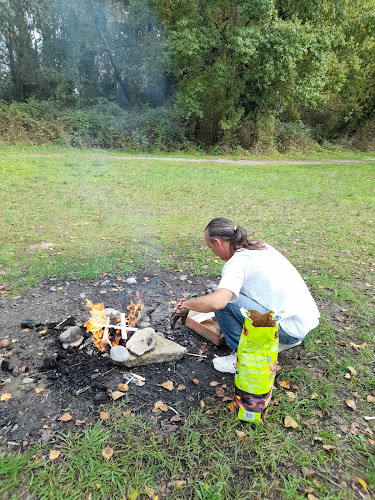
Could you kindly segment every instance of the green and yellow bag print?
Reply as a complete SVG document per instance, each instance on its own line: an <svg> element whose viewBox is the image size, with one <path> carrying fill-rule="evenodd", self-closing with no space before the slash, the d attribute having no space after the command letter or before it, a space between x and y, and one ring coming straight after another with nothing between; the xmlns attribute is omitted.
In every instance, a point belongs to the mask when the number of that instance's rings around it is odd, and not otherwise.
<svg viewBox="0 0 375 500"><path fill-rule="evenodd" d="M259 424L265 420L268 405L271 399L277 363L279 338L277 321L273 319L273 312L269 312L262 314L255 310L249 310L241 309L244 316L244 324L237 352L237 367L235 377L235 388L236 418L242 420Z"/></svg>

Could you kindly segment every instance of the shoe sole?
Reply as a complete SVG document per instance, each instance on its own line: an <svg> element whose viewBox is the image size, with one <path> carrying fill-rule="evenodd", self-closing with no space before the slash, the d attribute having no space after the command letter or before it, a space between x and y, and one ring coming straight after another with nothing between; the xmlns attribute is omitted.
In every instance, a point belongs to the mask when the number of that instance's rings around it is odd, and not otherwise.
<svg viewBox="0 0 375 500"><path fill-rule="evenodd" d="M293 344L279 344L278 353L279 351L279 353L293 348L297 346L302 344L302 340L298 342Z"/></svg>

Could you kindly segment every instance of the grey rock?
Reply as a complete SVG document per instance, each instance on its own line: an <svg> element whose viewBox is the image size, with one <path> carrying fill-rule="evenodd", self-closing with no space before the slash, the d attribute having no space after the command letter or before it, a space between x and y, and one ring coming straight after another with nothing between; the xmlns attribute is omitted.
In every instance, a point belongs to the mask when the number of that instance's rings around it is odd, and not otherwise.
<svg viewBox="0 0 375 500"><path fill-rule="evenodd" d="M33 329L35 327L35 323L33 319L25 319L21 321L21 328L26 328Z"/></svg>
<svg viewBox="0 0 375 500"><path fill-rule="evenodd" d="M99 403L103 403L107 402L108 398L107 394L104 392L97 392L94 397L94 402Z"/></svg>
<svg viewBox="0 0 375 500"><path fill-rule="evenodd" d="M137 280L134 278L128 278L126 281L126 283L130 285L135 284L137 284Z"/></svg>
<svg viewBox="0 0 375 500"><path fill-rule="evenodd" d="M187 275L180 275L179 278L179 280L184 281L185 281L189 278L188 277Z"/></svg>
<svg viewBox="0 0 375 500"><path fill-rule="evenodd" d="M77 347L81 345L84 339L84 338L82 335L81 337L76 340L76 341L68 343L63 343L63 347L64 349L68 349L70 347Z"/></svg>
<svg viewBox="0 0 375 500"><path fill-rule="evenodd" d="M206 286L207 290L216 291L218 286L217 284L213 283L211 284L209 284Z"/></svg>
<svg viewBox="0 0 375 500"><path fill-rule="evenodd" d="M127 348L123 346L119 345L115 346L113 346L110 350L110 358L113 364L118 365L123 365L129 358L129 352Z"/></svg>
<svg viewBox="0 0 375 500"><path fill-rule="evenodd" d="M103 280L105 281L101 282L101 286L105 286L109 284L110 284L111 280Z"/></svg>
<svg viewBox="0 0 375 500"><path fill-rule="evenodd" d="M86 294L84 293L82 293L78 296L82 299L86 298Z"/></svg>
<svg viewBox="0 0 375 500"><path fill-rule="evenodd" d="M59 339L62 343L65 343L70 344L76 341L82 336L82 332L80 327L76 326L72 326L60 334Z"/></svg>
<svg viewBox="0 0 375 500"><path fill-rule="evenodd" d="M34 382L35 379L29 377L25 377L22 381L23 384L28 384Z"/></svg>
<svg viewBox="0 0 375 500"><path fill-rule="evenodd" d="M156 338L155 330L151 328L147 327L148 328L141 329L135 332L129 340L127 341L126 346L129 351L134 354L141 356L146 352L147 352L154 348L155 344Z"/></svg>
<svg viewBox="0 0 375 500"><path fill-rule="evenodd" d="M53 286L49 288L50 291L55 292L57 291L57 288Z"/></svg>
<svg viewBox="0 0 375 500"><path fill-rule="evenodd" d="M174 342L156 335L155 347L141 356L136 356L131 353L128 360L125 364L126 367L131 368L130 367L160 363L180 360L188 350L186 348Z"/></svg>
<svg viewBox="0 0 375 500"><path fill-rule="evenodd" d="M147 321L144 321L140 323L140 328L143 329L151 326L151 323Z"/></svg>

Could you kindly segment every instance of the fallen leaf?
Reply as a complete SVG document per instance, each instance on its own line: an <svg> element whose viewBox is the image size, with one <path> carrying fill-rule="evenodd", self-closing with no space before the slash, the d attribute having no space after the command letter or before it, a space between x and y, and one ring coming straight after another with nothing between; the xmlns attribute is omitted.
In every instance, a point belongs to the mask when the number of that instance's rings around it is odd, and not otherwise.
<svg viewBox="0 0 375 500"><path fill-rule="evenodd" d="M323 412L320 410L315 410L314 414L315 412L315 416L316 415L321 418L323 418Z"/></svg>
<svg viewBox="0 0 375 500"><path fill-rule="evenodd" d="M289 416L286 416L284 420L284 426L288 428L291 427L295 429L298 428L298 425L296 421Z"/></svg>
<svg viewBox="0 0 375 500"><path fill-rule="evenodd" d="M235 431L235 432L240 440L242 438L245 436L245 432L244 431L236 430Z"/></svg>
<svg viewBox="0 0 375 500"><path fill-rule="evenodd" d="M309 493L307 497L308 499L309 500L319 500L319 498L315 496L311 493Z"/></svg>
<svg viewBox="0 0 375 500"><path fill-rule="evenodd" d="M216 387L215 390L216 396L220 398L223 398L224 396L224 389L221 387Z"/></svg>
<svg viewBox="0 0 375 500"><path fill-rule="evenodd" d="M80 426L85 424L85 421L81 420L75 420L75 424L76 426Z"/></svg>
<svg viewBox="0 0 375 500"><path fill-rule="evenodd" d="M11 393L3 393L5 394L1 394L0 400L3 401L7 401L11 399L12 397Z"/></svg>
<svg viewBox="0 0 375 500"><path fill-rule="evenodd" d="M129 496L129 500L137 500L138 495L138 491L137 489L133 489L130 493Z"/></svg>
<svg viewBox="0 0 375 500"><path fill-rule="evenodd" d="M47 330L42 330L37 333L40 335L41 335L47 332L45 331Z"/></svg>
<svg viewBox="0 0 375 500"><path fill-rule="evenodd" d="M347 400L345 401L347 405L347 406L351 408L352 410L356 410L357 409L356 404L353 400Z"/></svg>
<svg viewBox="0 0 375 500"><path fill-rule="evenodd" d="M235 401L230 401L232 402L229 402L227 406L230 412L234 414L236 409L236 405Z"/></svg>
<svg viewBox="0 0 375 500"><path fill-rule="evenodd" d="M181 391L186 389L186 386L182 385L184 384L179 384L177 388L178 391Z"/></svg>
<svg viewBox="0 0 375 500"><path fill-rule="evenodd" d="M58 420L63 422L67 422L71 420L72 418L72 416L68 413L64 413L61 417L56 420Z"/></svg>
<svg viewBox="0 0 375 500"><path fill-rule="evenodd" d="M125 392L129 390L129 388L128 384L124 383L119 383L118 386L118 390L122 392Z"/></svg>
<svg viewBox="0 0 375 500"><path fill-rule="evenodd" d="M124 418L132 417L133 415L133 413L129 410L125 411L122 414Z"/></svg>
<svg viewBox="0 0 375 500"><path fill-rule="evenodd" d="M349 366L347 368L350 372L352 376L357 376L357 372L353 367Z"/></svg>
<svg viewBox="0 0 375 500"><path fill-rule="evenodd" d="M193 380L192 378L192 382L196 385L199 385L200 381L198 379L194 378Z"/></svg>
<svg viewBox="0 0 375 500"><path fill-rule="evenodd" d="M145 492L149 497L153 497L155 493L155 490L152 488L145 486L144 488Z"/></svg>
<svg viewBox="0 0 375 500"><path fill-rule="evenodd" d="M62 451L51 449L50 448L49 454L49 458L50 460L54 460L58 458L60 456L61 452Z"/></svg>
<svg viewBox="0 0 375 500"><path fill-rule="evenodd" d="M140 387L144 386L146 382L142 380L138 380L137 382Z"/></svg>
<svg viewBox="0 0 375 500"><path fill-rule="evenodd" d="M103 420L108 420L110 417L109 413L105 411L101 411L103 412L100 412L99 418Z"/></svg>
<svg viewBox="0 0 375 500"><path fill-rule="evenodd" d="M322 446L324 450L330 451L335 450L335 447L331 445L324 445Z"/></svg>
<svg viewBox="0 0 375 500"><path fill-rule="evenodd" d="M287 396L288 400L288 402L291 402L296 400L296 394L294 392L290 391L285 391L285 395Z"/></svg>
<svg viewBox="0 0 375 500"><path fill-rule="evenodd" d="M169 380L161 384L156 384L156 385L164 388L169 391L172 391L174 388L173 381Z"/></svg>
<svg viewBox="0 0 375 500"><path fill-rule="evenodd" d="M315 471L306 467L303 467L302 470L305 476L309 478L310 477L312 477L315 473Z"/></svg>
<svg viewBox="0 0 375 500"><path fill-rule="evenodd" d="M227 397L229 396L222 398L223 403L224 402L233 401L233 398L231 397Z"/></svg>
<svg viewBox="0 0 375 500"><path fill-rule="evenodd" d="M211 387L215 387L215 386L219 385L219 382L215 381L211 381L210 384Z"/></svg>
<svg viewBox="0 0 375 500"><path fill-rule="evenodd" d="M375 444L375 440L368 438L368 440L366 441L370 442L368 443L374 446Z"/></svg>
<svg viewBox="0 0 375 500"><path fill-rule="evenodd" d="M367 347L367 343L363 343L360 345L352 343L350 343L350 346L355 349L363 349Z"/></svg>
<svg viewBox="0 0 375 500"><path fill-rule="evenodd" d="M44 391L46 390L43 388L36 388L34 389L37 395L38 394L45 392Z"/></svg>
<svg viewBox="0 0 375 500"><path fill-rule="evenodd" d="M310 399L315 400L317 400L319 397L318 393L313 393L310 397Z"/></svg>
<svg viewBox="0 0 375 500"><path fill-rule="evenodd" d="M311 428L317 424L317 423L316 419L310 419L303 421L303 424L307 426L307 427L311 429Z"/></svg>
<svg viewBox="0 0 375 500"><path fill-rule="evenodd" d="M205 403L202 399L200 402L200 407L203 409L205 407Z"/></svg>
<svg viewBox="0 0 375 500"><path fill-rule="evenodd" d="M344 376L345 379L349 379L350 381L351 377L350 373L346 373Z"/></svg>
<svg viewBox="0 0 375 500"><path fill-rule="evenodd" d="M341 346L347 346L347 343L344 341L340 341L338 344Z"/></svg>
<svg viewBox="0 0 375 500"><path fill-rule="evenodd" d="M290 381L288 380L278 381L279 386L283 388L288 389L290 388Z"/></svg>
<svg viewBox="0 0 375 500"><path fill-rule="evenodd" d="M122 397L127 394L124 392L119 391L115 391L113 392L112 392L111 396L113 400L116 400Z"/></svg>
<svg viewBox="0 0 375 500"><path fill-rule="evenodd" d="M183 420L181 416L179 415L175 415L171 417L170 422L172 423L181 422Z"/></svg>
<svg viewBox="0 0 375 500"><path fill-rule="evenodd" d="M367 402L375 403L375 397L371 395L367 395Z"/></svg>
<svg viewBox="0 0 375 500"><path fill-rule="evenodd" d="M164 403L161 401L157 401L154 405L153 412L155 413L159 408L162 411L168 411L168 406Z"/></svg>
<svg viewBox="0 0 375 500"><path fill-rule="evenodd" d="M316 436L313 438L315 442L316 441L322 442L323 440L323 438L319 436Z"/></svg>
<svg viewBox="0 0 375 500"><path fill-rule="evenodd" d="M114 452L113 448L109 446L106 446L102 451L102 456L107 460L109 460L112 456Z"/></svg>
<svg viewBox="0 0 375 500"><path fill-rule="evenodd" d="M360 477L356 476L356 477L358 481L361 485L363 489L367 494L368 492L367 483L362 479Z"/></svg>

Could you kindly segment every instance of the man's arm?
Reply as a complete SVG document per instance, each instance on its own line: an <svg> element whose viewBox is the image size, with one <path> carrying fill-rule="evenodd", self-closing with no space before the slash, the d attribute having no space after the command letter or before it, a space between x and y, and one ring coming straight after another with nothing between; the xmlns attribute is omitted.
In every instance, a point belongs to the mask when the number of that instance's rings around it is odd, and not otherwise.
<svg viewBox="0 0 375 500"><path fill-rule="evenodd" d="M199 312L211 312L216 311L225 307L232 298L233 294L230 290L222 288L217 290L211 294L205 295L192 299L184 300L181 307L189 310L193 310Z"/></svg>

